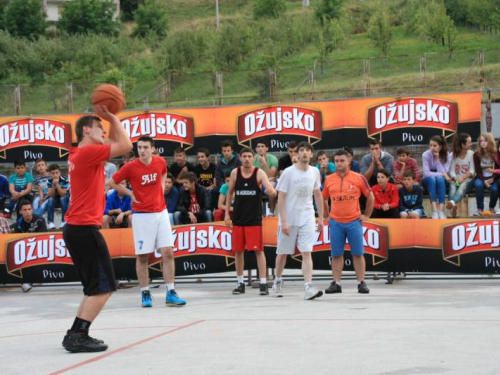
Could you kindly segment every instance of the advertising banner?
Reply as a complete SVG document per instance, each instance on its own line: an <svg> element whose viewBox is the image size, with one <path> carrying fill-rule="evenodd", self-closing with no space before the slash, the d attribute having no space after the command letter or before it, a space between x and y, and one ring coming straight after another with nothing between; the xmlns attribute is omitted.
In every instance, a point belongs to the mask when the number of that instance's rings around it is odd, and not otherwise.
<svg viewBox="0 0 500 375"><path fill-rule="evenodd" d="M389 219L379 219L363 222L363 237L367 270L371 271L440 272L473 273L491 274L500 271L500 221L484 219L415 220ZM49 233L0 235L0 283L43 282L66 282L79 280L60 232ZM234 271L234 253L232 249L232 230L221 223L212 223L173 227L176 275L191 275ZM101 230L107 242L118 280L136 279L132 231L128 229ZM314 269L319 270L331 270L329 229L327 225L322 233L318 232L313 252ZM269 267L274 267L278 225L277 217L263 219L263 237ZM162 257L158 251L148 257L151 277L161 277ZM287 264L287 268L301 269L301 253L296 251ZM345 270L353 270L348 242L346 243ZM246 253L246 267L255 268L254 254Z"/></svg>
<svg viewBox="0 0 500 375"><path fill-rule="evenodd" d="M212 152L220 152L220 140L231 139L236 144L253 147L257 139L266 139L272 151L285 151L290 140L306 140L315 145L315 149L332 149L344 146L365 147L369 137L380 139L384 145L410 145L427 144L430 137L440 133L448 137L458 132L468 132L474 140L479 136L481 115L481 92L394 97L378 97L340 100L187 108L123 111L117 115L134 143L141 136L153 137L162 156L172 156L175 148L181 145L193 155L198 148L206 147ZM83 114L68 115L52 115L32 117L0 117L0 161L10 162L18 158L23 158L27 161L43 158L47 160L65 160L71 141L75 142L74 124ZM105 130L109 125L104 122Z"/></svg>

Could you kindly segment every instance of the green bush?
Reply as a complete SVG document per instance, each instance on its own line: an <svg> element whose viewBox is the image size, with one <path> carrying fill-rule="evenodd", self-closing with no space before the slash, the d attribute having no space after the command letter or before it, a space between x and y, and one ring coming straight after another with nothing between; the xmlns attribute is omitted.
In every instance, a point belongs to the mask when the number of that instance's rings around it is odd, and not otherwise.
<svg viewBox="0 0 500 375"><path fill-rule="evenodd" d="M253 13L254 19L269 18L278 18L283 15L286 9L286 5L284 0L255 0L253 9Z"/></svg>
<svg viewBox="0 0 500 375"><path fill-rule="evenodd" d="M61 17L58 23L58 27L69 34L94 34L117 35L119 31L119 22L113 19L116 8L115 4L110 0L74 0L64 2Z"/></svg>
<svg viewBox="0 0 500 375"><path fill-rule="evenodd" d="M145 0L144 4L140 4L137 10L134 14L134 18L137 25L133 34L135 36L144 37L149 33L153 33L161 37L166 36L168 31L168 14L163 1L157 0Z"/></svg>
<svg viewBox="0 0 500 375"><path fill-rule="evenodd" d="M3 15L3 27L12 35L18 37L24 37L30 39L36 39L45 32L46 25L45 18L42 9L41 1L37 0L12 0L5 8Z"/></svg>

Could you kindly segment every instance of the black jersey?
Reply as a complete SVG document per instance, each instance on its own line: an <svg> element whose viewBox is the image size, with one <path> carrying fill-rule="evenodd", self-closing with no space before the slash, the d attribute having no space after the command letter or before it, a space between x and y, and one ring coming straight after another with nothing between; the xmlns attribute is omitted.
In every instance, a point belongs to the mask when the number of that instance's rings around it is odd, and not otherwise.
<svg viewBox="0 0 500 375"><path fill-rule="evenodd" d="M235 195L233 209L233 224L239 226L262 226L262 192L257 180L257 174L259 169L255 167L250 177L245 179L242 175L241 167L238 167L235 188Z"/></svg>

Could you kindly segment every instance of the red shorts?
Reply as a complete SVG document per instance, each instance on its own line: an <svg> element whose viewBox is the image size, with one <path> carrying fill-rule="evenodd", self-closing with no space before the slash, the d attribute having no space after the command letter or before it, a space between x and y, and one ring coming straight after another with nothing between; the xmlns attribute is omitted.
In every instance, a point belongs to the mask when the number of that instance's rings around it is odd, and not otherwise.
<svg viewBox="0 0 500 375"><path fill-rule="evenodd" d="M243 251L246 249L249 251L263 251L262 226L233 226L232 231L232 246L234 251Z"/></svg>

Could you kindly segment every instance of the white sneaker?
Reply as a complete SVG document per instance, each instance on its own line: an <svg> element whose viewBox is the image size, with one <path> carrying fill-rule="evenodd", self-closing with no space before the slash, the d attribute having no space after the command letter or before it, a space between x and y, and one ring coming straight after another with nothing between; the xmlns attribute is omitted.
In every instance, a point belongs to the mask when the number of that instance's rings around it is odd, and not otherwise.
<svg viewBox="0 0 500 375"><path fill-rule="evenodd" d="M61 222L60 226L59 224L59 229L63 229L66 224L67 223L63 221L64 222Z"/></svg>
<svg viewBox="0 0 500 375"><path fill-rule="evenodd" d="M282 281L277 281L273 283L271 294L273 297L277 297L279 298L283 297L282 288Z"/></svg>
<svg viewBox="0 0 500 375"><path fill-rule="evenodd" d="M445 213L443 212L445 211L439 211L438 213L439 219L447 219L447 217Z"/></svg>
<svg viewBox="0 0 500 375"><path fill-rule="evenodd" d="M21 283L21 288L24 293L25 293L29 292L32 288L32 284L27 283L23 283L22 285Z"/></svg>
<svg viewBox="0 0 500 375"><path fill-rule="evenodd" d="M433 211L432 215L432 219L439 219L439 215L437 211Z"/></svg>
<svg viewBox="0 0 500 375"><path fill-rule="evenodd" d="M454 201L453 200L449 200L446 205L446 208L451 209L456 205Z"/></svg>
<svg viewBox="0 0 500 375"><path fill-rule="evenodd" d="M495 215L500 215L500 208L498 209L495 210Z"/></svg>
<svg viewBox="0 0 500 375"><path fill-rule="evenodd" d="M50 222L47 227L47 229L55 229L56 227L54 223L52 222Z"/></svg>
<svg viewBox="0 0 500 375"><path fill-rule="evenodd" d="M311 300L322 296L323 295L323 291L321 291L312 286L308 286L310 287L306 287L304 295L304 299L307 300Z"/></svg>

